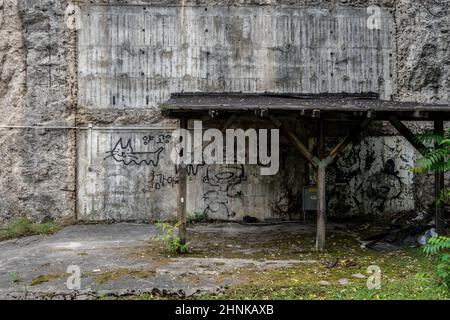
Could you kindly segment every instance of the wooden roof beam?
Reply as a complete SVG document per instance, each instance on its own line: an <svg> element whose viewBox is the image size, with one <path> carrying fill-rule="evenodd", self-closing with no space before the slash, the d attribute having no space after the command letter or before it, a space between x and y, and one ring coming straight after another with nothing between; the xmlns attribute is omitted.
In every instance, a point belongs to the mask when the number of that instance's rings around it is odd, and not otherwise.
<svg viewBox="0 0 450 320"><path fill-rule="evenodd" d="M280 129L284 134L290 141L294 147L300 151L311 164L316 168L319 162L319 159L312 154L308 149L297 137L289 128L281 123L277 118L270 114L269 118L270 120L276 128Z"/></svg>
<svg viewBox="0 0 450 320"><path fill-rule="evenodd" d="M428 151L428 148L420 142L415 139L415 135L395 116L391 114L388 118L391 125L395 127L400 134L409 142L413 145L416 150L422 155Z"/></svg>

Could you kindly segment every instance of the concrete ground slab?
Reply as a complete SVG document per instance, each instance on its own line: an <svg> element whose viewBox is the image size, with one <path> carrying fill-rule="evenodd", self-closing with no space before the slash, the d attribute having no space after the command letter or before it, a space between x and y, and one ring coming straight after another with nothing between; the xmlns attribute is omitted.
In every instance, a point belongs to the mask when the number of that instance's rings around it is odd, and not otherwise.
<svg viewBox="0 0 450 320"><path fill-rule="evenodd" d="M108 225L79 225L69 226L53 236L36 236L0 242L0 297L8 299L25 299L38 298L61 299L94 299L104 295L124 296L148 293L186 297L199 293L218 293L228 286L239 283L242 279L234 274L236 270L263 270L287 267L298 264L315 264L315 260L302 258L300 253L310 250L314 243L314 227L295 223L255 226L227 223L195 224L188 229L190 237L190 254L172 256L167 254L160 243L152 239L161 233L158 228L150 224L121 223ZM79 266L81 271L81 291L69 290L66 283L70 275L65 272L70 265ZM338 232L338 226L330 225L330 228Z"/></svg>

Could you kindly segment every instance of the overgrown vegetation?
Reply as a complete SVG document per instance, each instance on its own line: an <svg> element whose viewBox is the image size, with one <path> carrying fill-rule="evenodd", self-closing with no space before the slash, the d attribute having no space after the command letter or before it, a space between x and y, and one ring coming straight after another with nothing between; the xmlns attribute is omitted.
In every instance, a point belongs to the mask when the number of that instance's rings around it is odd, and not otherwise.
<svg viewBox="0 0 450 320"><path fill-rule="evenodd" d="M142 278L148 278L153 276L157 273L156 272L152 270L137 270L125 268L121 268L119 269L113 270L103 273L96 275L94 275L94 281L98 284L102 284L112 280L115 280L119 279L123 277Z"/></svg>
<svg viewBox="0 0 450 320"><path fill-rule="evenodd" d="M416 135L415 140L424 144L432 146L430 150L421 150L424 155L416 163L416 167L412 170L416 173L422 173L433 172L444 173L450 171L450 129L446 129L443 134L437 134L433 132L428 132ZM444 189L440 191L440 195L436 201L437 204L444 202L447 202L450 197L450 188Z"/></svg>
<svg viewBox="0 0 450 320"><path fill-rule="evenodd" d="M188 224L192 224L201 222L205 222L208 221L208 216L206 212L195 212L193 213L188 215L187 218L187 222Z"/></svg>
<svg viewBox="0 0 450 320"><path fill-rule="evenodd" d="M33 278L30 284L31 286L35 286L40 284L49 282L60 278L67 275L67 276L70 274L62 273L56 273L52 274L40 275L38 276Z"/></svg>
<svg viewBox="0 0 450 320"><path fill-rule="evenodd" d="M8 222L4 227L0 229L0 241L10 239L28 236L42 234L52 234L60 230L60 225L55 222L49 222L40 224L31 222L25 218L15 218Z"/></svg>
<svg viewBox="0 0 450 320"><path fill-rule="evenodd" d="M164 244L166 251L171 254L179 254L188 252L188 243L182 243L181 238L177 235L177 231L179 226L179 222L174 226L168 223L164 222L159 222L155 224L158 228L162 230L163 234L154 238L155 240L160 241Z"/></svg>
<svg viewBox="0 0 450 320"><path fill-rule="evenodd" d="M332 268L328 265L323 263L312 265L304 264L286 268L261 271L262 270L240 270L241 276L246 280L241 284L232 286L220 294L205 294L197 296L197 299L220 299L293 300L383 300L387 299L412 300L450 300L450 292L440 285L434 275L422 278L417 277L417 272L428 272L432 270L434 264L419 248L391 253L384 253L367 250L358 252L352 255L354 264L339 264ZM366 283L368 279L354 278L352 274L358 273L370 276L366 273L367 265L379 265L381 272L381 289L368 289ZM327 254L315 254L311 257L328 260L334 255ZM339 279L347 278L349 282L346 286L339 284ZM319 284L321 280L328 281L328 285ZM239 273L238 269L232 273Z"/></svg>
<svg viewBox="0 0 450 320"><path fill-rule="evenodd" d="M422 158L417 161L414 170L417 173L425 173L429 171L436 172L446 172L450 171L450 129L444 130L444 134L437 134L433 132L428 132L416 135L415 139L420 142L427 145L433 145L430 150L422 150L424 154Z"/></svg>
<svg viewBox="0 0 450 320"><path fill-rule="evenodd" d="M442 236L436 236L429 239L427 245L423 247L424 252L435 257L437 261L436 272L437 276L441 279L443 284L450 290L450 237Z"/></svg>
<svg viewBox="0 0 450 320"><path fill-rule="evenodd" d="M437 134L433 132L429 132L417 135L416 140L424 144L433 146L430 150L422 150L423 157L417 161L414 172L419 173L436 172L441 173L450 172L450 129L446 129L443 134ZM449 288L450 282L450 238L445 236L440 235L429 239L427 245L423 247L424 252L435 257L437 265L436 266L436 273L446 287ZM447 203L450 197L450 188L443 187L436 200L436 205Z"/></svg>

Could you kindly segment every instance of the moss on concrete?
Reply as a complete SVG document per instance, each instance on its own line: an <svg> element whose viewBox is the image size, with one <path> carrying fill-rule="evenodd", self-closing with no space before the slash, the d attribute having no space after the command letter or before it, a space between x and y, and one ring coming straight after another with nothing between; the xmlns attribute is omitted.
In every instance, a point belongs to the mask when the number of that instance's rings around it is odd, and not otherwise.
<svg viewBox="0 0 450 320"><path fill-rule="evenodd" d="M40 284L49 282L60 278L64 276L69 276L69 274L65 273L54 273L52 274L40 275L36 277L33 278L30 284L31 286L35 286Z"/></svg>
<svg viewBox="0 0 450 320"><path fill-rule="evenodd" d="M94 281L98 284L102 284L107 282L110 281L119 279L123 277L142 278L148 278L156 275L156 272L152 270L139 270L123 268L118 269L105 272L100 274L94 275Z"/></svg>

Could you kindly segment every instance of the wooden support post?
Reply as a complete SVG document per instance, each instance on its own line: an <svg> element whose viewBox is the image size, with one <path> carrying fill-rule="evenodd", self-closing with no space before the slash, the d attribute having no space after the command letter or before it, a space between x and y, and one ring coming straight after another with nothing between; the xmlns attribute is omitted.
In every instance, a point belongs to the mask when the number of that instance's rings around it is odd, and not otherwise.
<svg viewBox="0 0 450 320"><path fill-rule="evenodd" d="M441 235L445 234L444 212L444 203L442 202L436 205L435 214L435 218L436 232ZM445 187L444 172L435 172L435 196L437 200L442 191ZM444 131L443 124L443 120L434 120L434 133L436 134L443 135Z"/></svg>
<svg viewBox="0 0 450 320"><path fill-rule="evenodd" d="M316 243L316 250L320 251L324 250L325 246L326 232L326 171L327 163L321 159L325 157L324 155L325 149L324 121L319 119L318 123L317 144L317 149L318 157L322 160L318 163L317 170L317 177L316 181L317 189L317 220Z"/></svg>
<svg viewBox="0 0 450 320"><path fill-rule="evenodd" d="M326 158L325 155L324 146L325 134L324 121L319 119L318 126L318 141L317 148L318 156L320 160L317 164L317 223L316 246L316 250L320 251L325 248L326 232L326 169L345 148L347 146L352 143L362 130L370 123L371 119L366 119L351 130L347 136L337 145L336 145Z"/></svg>
<svg viewBox="0 0 450 320"><path fill-rule="evenodd" d="M325 246L326 226L326 169L326 165L319 164L317 171L317 221L316 246L316 250L320 251L324 250Z"/></svg>
<svg viewBox="0 0 450 320"><path fill-rule="evenodd" d="M178 189L178 213L177 211L178 219L178 226L179 236L182 244L185 244L187 240L186 219L186 196L187 192L186 171L186 166L180 163L178 170L178 176L179 180ZM180 129L187 129L187 118L180 118ZM181 152L185 152L184 148Z"/></svg>

